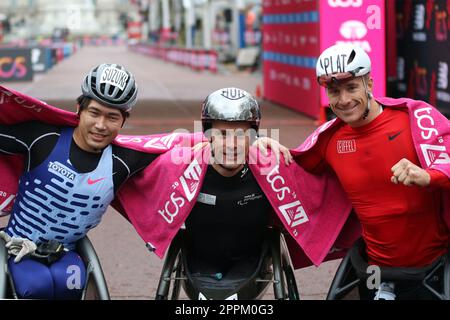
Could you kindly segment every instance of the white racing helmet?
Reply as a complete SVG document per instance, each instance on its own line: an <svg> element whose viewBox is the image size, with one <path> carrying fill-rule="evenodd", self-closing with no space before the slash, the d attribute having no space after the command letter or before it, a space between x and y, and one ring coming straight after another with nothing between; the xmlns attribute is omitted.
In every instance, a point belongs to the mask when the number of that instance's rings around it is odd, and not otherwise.
<svg viewBox="0 0 450 320"><path fill-rule="evenodd" d="M324 50L318 59L316 66L316 74L318 82L321 86L328 86L333 81L337 81L349 79L362 76L368 74L371 70L371 62L369 57L365 51L361 47L350 44L336 44Z"/></svg>

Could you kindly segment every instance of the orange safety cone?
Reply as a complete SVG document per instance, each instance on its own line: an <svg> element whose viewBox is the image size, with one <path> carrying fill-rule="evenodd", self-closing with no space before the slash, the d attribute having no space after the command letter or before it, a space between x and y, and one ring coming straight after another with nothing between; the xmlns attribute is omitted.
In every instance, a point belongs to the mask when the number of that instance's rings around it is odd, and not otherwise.
<svg viewBox="0 0 450 320"><path fill-rule="evenodd" d="M255 92L255 97L258 99L262 98L262 91L261 86L259 83L256 87Z"/></svg>

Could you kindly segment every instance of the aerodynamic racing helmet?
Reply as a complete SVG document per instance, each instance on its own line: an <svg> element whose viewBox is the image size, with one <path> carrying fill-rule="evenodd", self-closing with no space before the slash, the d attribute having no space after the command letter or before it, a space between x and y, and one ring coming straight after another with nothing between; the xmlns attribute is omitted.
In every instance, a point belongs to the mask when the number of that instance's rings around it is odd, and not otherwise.
<svg viewBox="0 0 450 320"><path fill-rule="evenodd" d="M86 76L81 87L83 95L93 99L107 106L124 111L130 111L135 104L137 99L137 85L135 81L134 76L123 67L117 64L110 64L104 63L92 69Z"/></svg>
<svg viewBox="0 0 450 320"><path fill-rule="evenodd" d="M348 44L336 44L324 50L318 59L316 66L316 74L319 85L326 87L333 81L337 81L349 79L362 76L368 74L371 70L371 62L369 57L365 51L359 46Z"/></svg>
<svg viewBox="0 0 450 320"><path fill-rule="evenodd" d="M216 91L207 96L203 103L201 117L203 127L203 131L210 129L214 120L231 121L242 121L251 122L253 128L257 131L259 127L261 116L260 108L257 101L246 91L236 88L231 87L229 88L224 88Z"/></svg>

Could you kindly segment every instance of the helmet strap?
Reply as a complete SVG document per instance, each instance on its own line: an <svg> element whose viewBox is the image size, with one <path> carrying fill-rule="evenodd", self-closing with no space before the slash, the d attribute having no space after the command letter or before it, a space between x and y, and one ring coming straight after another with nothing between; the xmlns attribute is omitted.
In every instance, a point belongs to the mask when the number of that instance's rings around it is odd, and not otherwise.
<svg viewBox="0 0 450 320"><path fill-rule="evenodd" d="M362 77L361 75L364 86L365 91L368 99L367 101L367 105L364 113L362 117L362 121L363 120L367 119L368 116L370 111L371 102L372 96L373 98L372 93L369 92L367 86L367 84L363 75Z"/></svg>

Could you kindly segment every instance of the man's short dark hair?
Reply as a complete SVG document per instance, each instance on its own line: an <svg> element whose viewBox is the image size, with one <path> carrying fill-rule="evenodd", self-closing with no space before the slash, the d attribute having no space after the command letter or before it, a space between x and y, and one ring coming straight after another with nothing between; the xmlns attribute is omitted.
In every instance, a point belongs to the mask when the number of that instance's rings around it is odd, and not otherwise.
<svg viewBox="0 0 450 320"><path fill-rule="evenodd" d="M76 99L78 106L79 104L79 109L78 114L79 114L90 105L89 104L93 99L89 97L82 95L81 95ZM119 109L123 117L124 121L130 116L130 113Z"/></svg>

